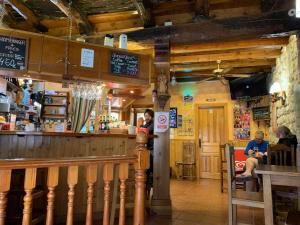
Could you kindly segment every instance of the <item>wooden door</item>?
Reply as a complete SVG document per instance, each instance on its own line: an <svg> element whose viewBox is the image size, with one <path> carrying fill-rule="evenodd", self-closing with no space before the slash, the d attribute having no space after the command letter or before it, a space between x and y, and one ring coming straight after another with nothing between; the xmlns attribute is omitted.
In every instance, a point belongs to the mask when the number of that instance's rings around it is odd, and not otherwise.
<svg viewBox="0 0 300 225"><path fill-rule="evenodd" d="M224 107L220 106L221 107L199 107L198 112L198 118L199 140L198 150L199 156L199 174L200 178L205 178L220 179L220 164L219 145L225 143L226 132L228 132L225 125L226 115Z"/></svg>

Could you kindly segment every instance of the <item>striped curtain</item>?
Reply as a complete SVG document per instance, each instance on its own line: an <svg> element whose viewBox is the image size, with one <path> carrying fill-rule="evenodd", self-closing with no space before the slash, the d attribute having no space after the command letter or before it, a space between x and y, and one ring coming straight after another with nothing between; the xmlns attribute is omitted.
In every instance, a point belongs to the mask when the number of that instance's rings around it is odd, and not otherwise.
<svg viewBox="0 0 300 225"><path fill-rule="evenodd" d="M73 105L72 110L73 114L72 115L72 128L73 132L80 132L82 128L83 128L96 104L96 100L90 100L85 98L79 97L73 97L72 100Z"/></svg>

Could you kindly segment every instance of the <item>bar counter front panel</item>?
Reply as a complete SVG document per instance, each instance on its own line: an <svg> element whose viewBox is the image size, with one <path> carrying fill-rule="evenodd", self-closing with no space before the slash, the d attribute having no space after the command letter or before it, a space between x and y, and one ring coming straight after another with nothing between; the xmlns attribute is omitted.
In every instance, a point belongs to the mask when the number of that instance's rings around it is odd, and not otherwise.
<svg viewBox="0 0 300 225"><path fill-rule="evenodd" d="M51 158L74 157L97 156L128 155L133 155L136 144L135 135L117 134L90 134L68 133L53 133L0 131L0 155L1 159L25 158ZM79 167L78 182L75 188L74 217L75 221L84 221L86 212L87 187L86 178L86 171L84 167ZM56 189L55 206L55 218L56 222L64 222L67 212L67 195L68 191L67 178L67 168L60 168L59 183ZM103 206L103 175L102 166L98 167L97 181L95 185L94 203L94 219L101 218ZM126 202L133 202L134 192L134 169L131 167L127 185ZM45 191L48 192L45 184L47 171L39 168L40 172L37 177L37 185L45 186ZM19 178L18 174L14 178Z"/></svg>

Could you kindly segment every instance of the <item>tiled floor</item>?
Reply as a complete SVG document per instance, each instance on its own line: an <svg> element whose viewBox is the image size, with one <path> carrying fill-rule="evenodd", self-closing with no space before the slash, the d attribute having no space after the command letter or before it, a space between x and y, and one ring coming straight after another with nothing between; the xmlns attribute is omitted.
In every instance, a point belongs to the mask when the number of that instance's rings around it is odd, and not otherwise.
<svg viewBox="0 0 300 225"><path fill-rule="evenodd" d="M220 192L219 181L204 179L202 180L193 182L189 181L179 181L173 180L171 183L171 195L173 212L172 216L148 216L147 219L146 225L224 225L228 224L227 213L227 195ZM251 210L248 208L244 208L238 207L238 222L247 223L251 224ZM263 219L263 211L255 208L255 224L262 225L264 224Z"/></svg>

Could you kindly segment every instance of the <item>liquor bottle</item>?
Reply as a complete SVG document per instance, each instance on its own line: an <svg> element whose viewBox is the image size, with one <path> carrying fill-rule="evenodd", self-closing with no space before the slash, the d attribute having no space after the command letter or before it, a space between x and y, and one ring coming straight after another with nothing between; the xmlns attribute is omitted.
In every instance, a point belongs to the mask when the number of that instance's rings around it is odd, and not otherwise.
<svg viewBox="0 0 300 225"><path fill-rule="evenodd" d="M109 116L107 116L106 119L106 130L110 130L110 125L109 122L110 124L109 117Z"/></svg>
<svg viewBox="0 0 300 225"><path fill-rule="evenodd" d="M72 130L72 123L70 117L67 122L67 129L65 130L70 131Z"/></svg>
<svg viewBox="0 0 300 225"><path fill-rule="evenodd" d="M106 117L107 116L103 116L102 119L102 130L106 130L106 119L105 121Z"/></svg>

